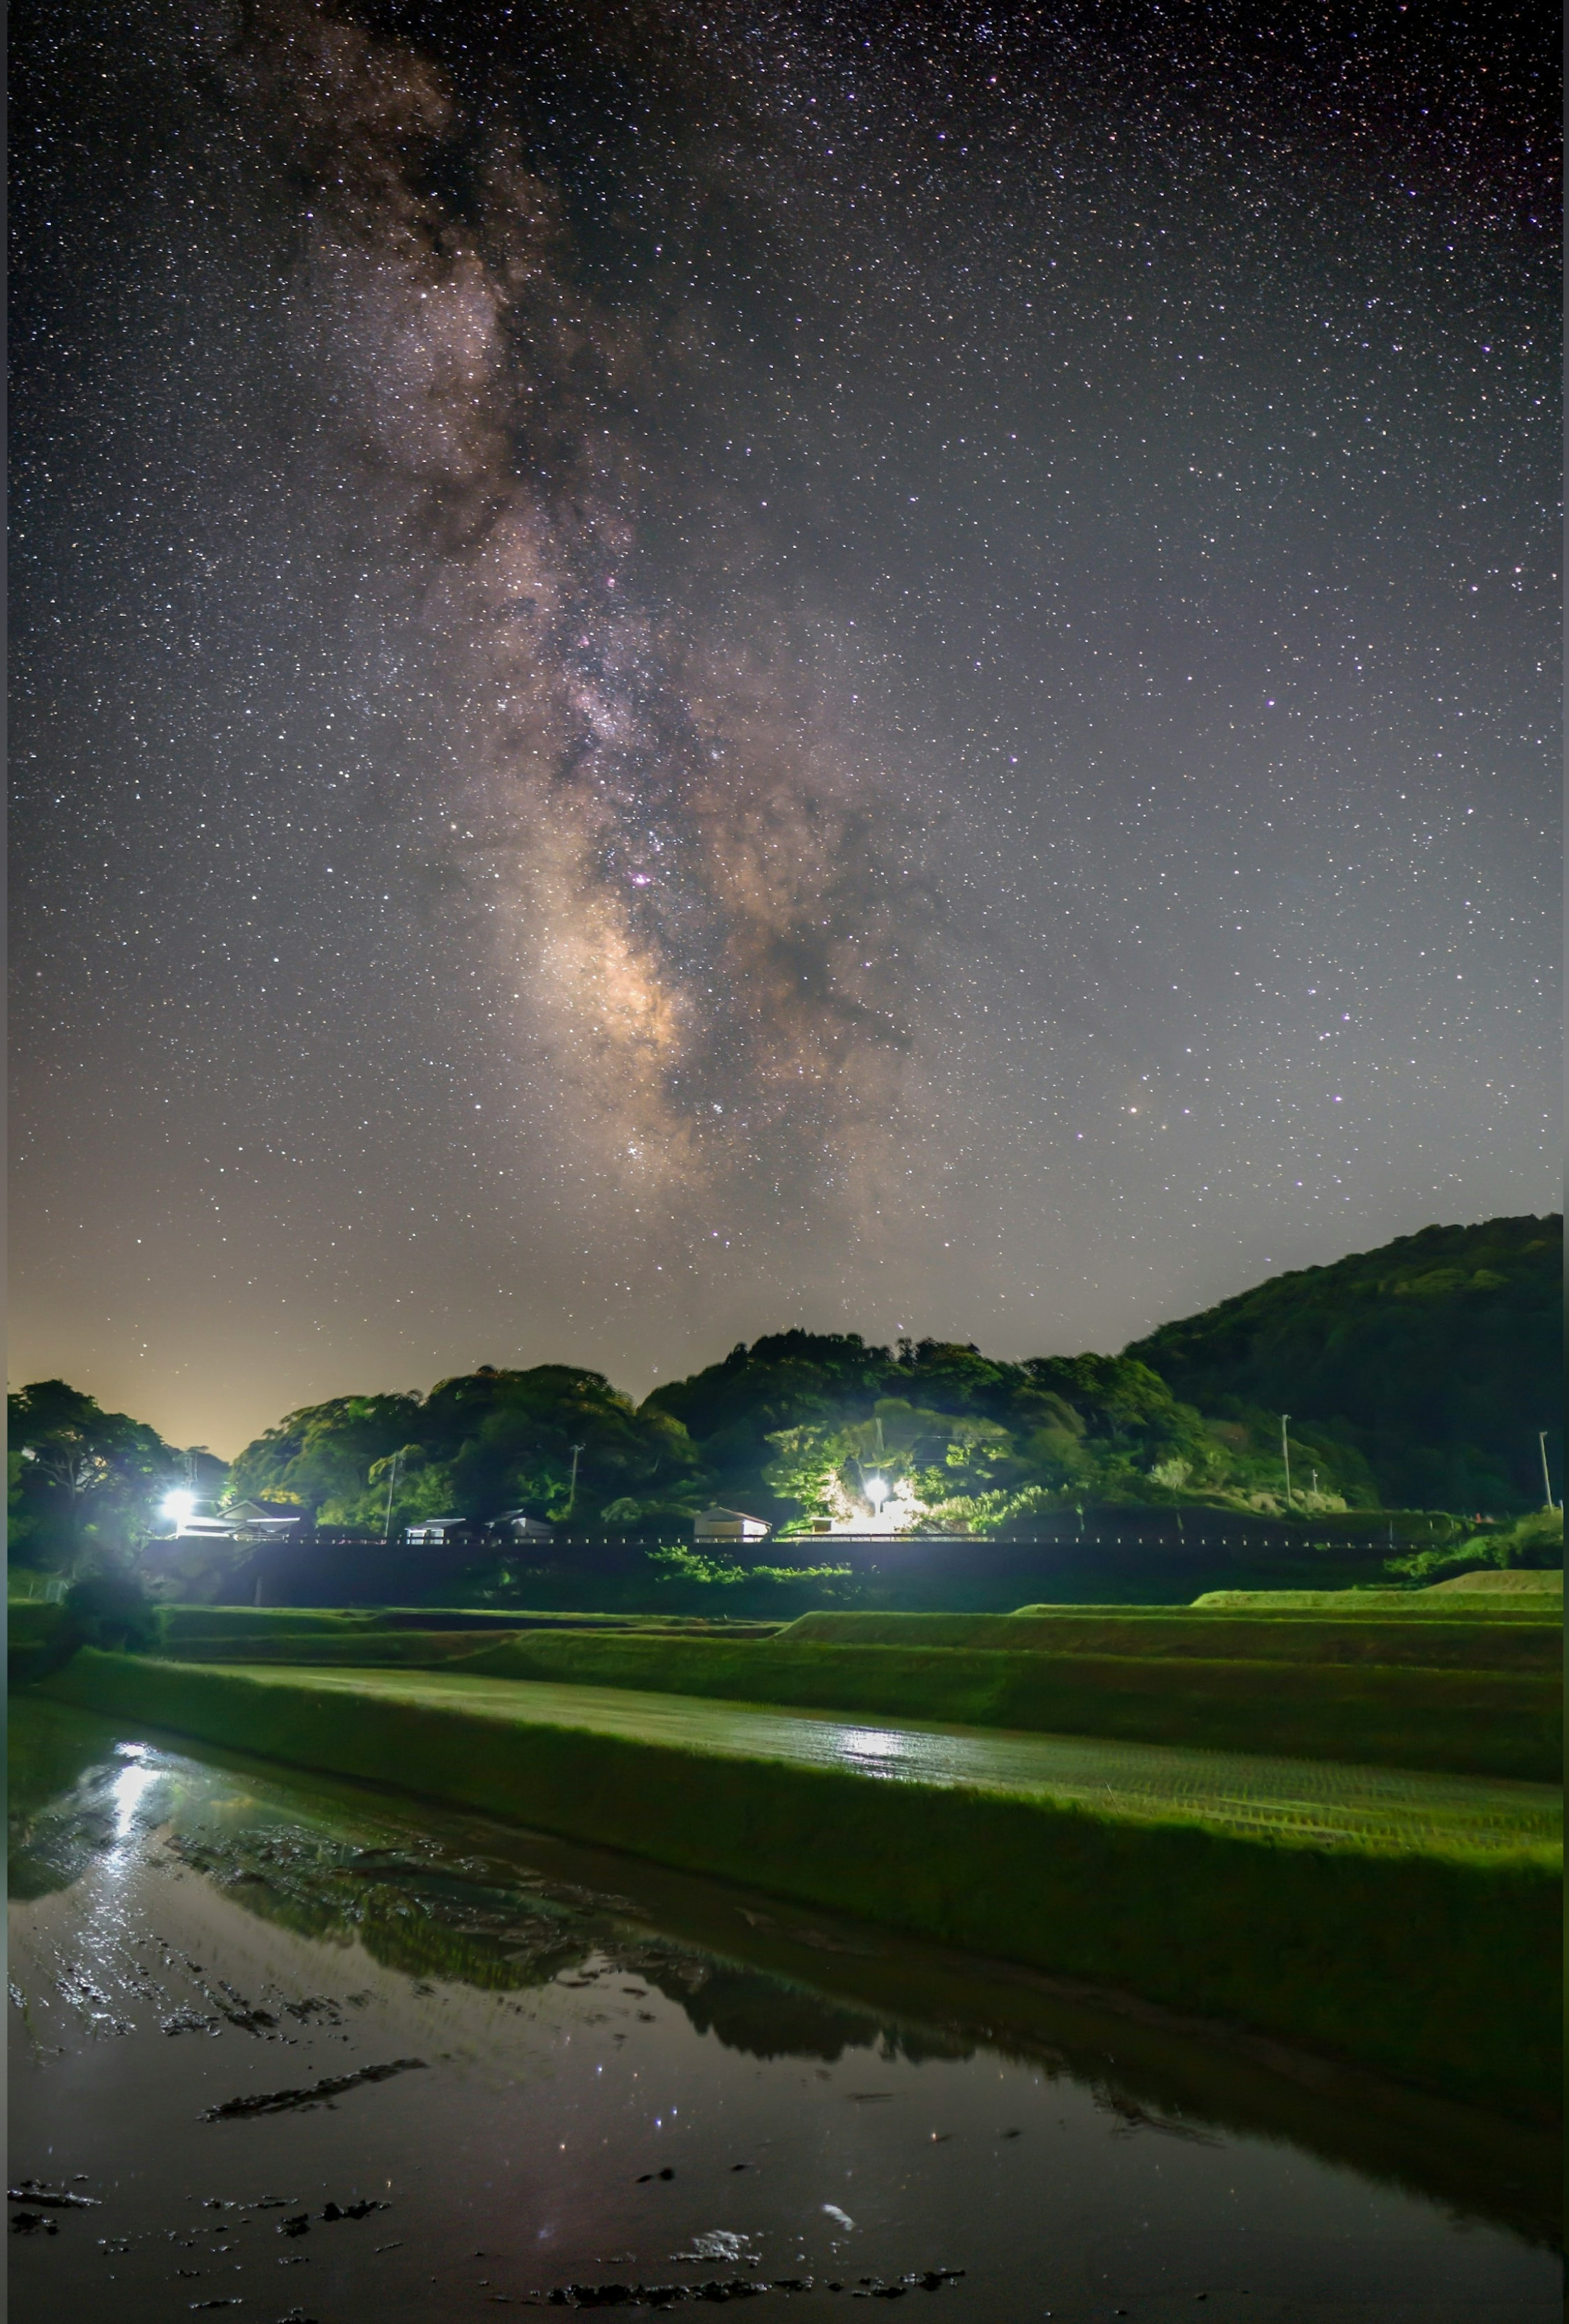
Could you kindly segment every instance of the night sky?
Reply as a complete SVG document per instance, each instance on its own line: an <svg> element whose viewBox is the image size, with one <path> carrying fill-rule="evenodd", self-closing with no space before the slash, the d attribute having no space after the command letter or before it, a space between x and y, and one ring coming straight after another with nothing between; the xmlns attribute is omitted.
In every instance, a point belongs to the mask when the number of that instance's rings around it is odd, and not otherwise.
<svg viewBox="0 0 1569 2324"><path fill-rule="evenodd" d="M53 1374L225 1455L289 1406L353 1388L412 1388L477 1363L584 1362L634 1392L790 1324L974 1340L1001 1356L1106 1349L1261 1278L1439 1222L1556 1206L1556 26L1546 12L1137 6L148 6L29 4L14 18L13 1381Z"/></svg>

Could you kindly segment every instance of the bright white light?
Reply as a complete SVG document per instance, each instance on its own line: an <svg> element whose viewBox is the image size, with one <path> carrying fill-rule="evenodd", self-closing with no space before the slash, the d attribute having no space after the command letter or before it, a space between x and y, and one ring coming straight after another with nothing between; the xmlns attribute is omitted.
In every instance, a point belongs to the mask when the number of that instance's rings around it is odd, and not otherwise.
<svg viewBox="0 0 1569 2324"><path fill-rule="evenodd" d="M133 1826L141 1799L158 1781L157 1770L138 1762L133 1762L116 1777L113 1789L116 1838L124 1838Z"/></svg>
<svg viewBox="0 0 1569 2324"><path fill-rule="evenodd" d="M189 1491L182 1489L172 1490L166 1495L161 1504L161 1514L181 1523L189 1517L195 1506L196 1496Z"/></svg>
<svg viewBox="0 0 1569 2324"><path fill-rule="evenodd" d="M876 1512L880 1515L889 1489L885 1480L880 1476L875 1476L867 1482L867 1492Z"/></svg>

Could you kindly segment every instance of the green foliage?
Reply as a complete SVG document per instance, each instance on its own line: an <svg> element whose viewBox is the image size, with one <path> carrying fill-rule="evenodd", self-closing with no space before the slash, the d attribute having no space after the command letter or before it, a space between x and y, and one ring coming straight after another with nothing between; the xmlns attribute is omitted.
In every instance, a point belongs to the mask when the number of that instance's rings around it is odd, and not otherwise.
<svg viewBox="0 0 1569 2324"><path fill-rule="evenodd" d="M657 1602L685 1609L707 1608L714 1592L720 1593L725 1615L773 1617L776 1620L789 1618L798 1612L803 1598L814 1602L834 1598L852 1574L849 1566L826 1564L811 1567L784 1567L765 1564L745 1565L675 1545L648 1553L647 1563L654 1575Z"/></svg>
<svg viewBox="0 0 1569 2324"><path fill-rule="evenodd" d="M147 1531L158 1497L184 1475L184 1458L151 1428L123 1414L104 1411L94 1398L57 1379L32 1383L8 1397L8 1482L10 1557L16 1563L48 1572L82 1572L128 1560Z"/></svg>
<svg viewBox="0 0 1569 2324"><path fill-rule="evenodd" d="M1274 1278L1205 1313L1162 1327L1125 1351L1158 1371L1175 1394L1216 1415L1287 1408L1298 1428L1312 1422L1364 1456L1386 1504L1510 1512L1533 1507L1543 1499L1536 1432L1547 1429L1558 1471L1562 1447L1562 1220L1559 1216L1496 1219L1475 1226L1431 1227L1370 1252Z"/></svg>
<svg viewBox="0 0 1569 2324"><path fill-rule="evenodd" d="M869 1479L882 1478L901 1521L926 1530L1009 1536L1089 1507L1286 1510L1279 1410L1289 1408L1290 1508L1326 1540L1375 1509L1413 1574L1454 1570L1500 1554L1441 1512L1459 1508L1527 1509L1538 1499L1534 1431L1557 1428L1560 1221L1527 1219L1426 1231L1372 1253L1273 1280L1207 1314L1166 1327L1123 1353L996 1361L968 1343L903 1340L895 1351L850 1334L770 1334L635 1406L601 1375L566 1366L476 1370L418 1392L347 1395L295 1411L245 1448L229 1475L234 1496L294 1506L326 1524L377 1535L437 1514L491 1518L513 1509L583 1527L679 1535L711 1497L795 1528L870 1517ZM12 1400L12 1554L28 1566L74 1572L133 1549L155 1492L179 1476L180 1459L152 1431L57 1381L34 1383ZM1508 1554L1517 1560L1539 1554L1522 1534Z"/></svg>
<svg viewBox="0 0 1569 2324"><path fill-rule="evenodd" d="M897 1353L849 1336L791 1333L736 1348L721 1365L655 1391L646 1406L680 1415L726 1499L801 1529L817 1521L865 1522L873 1511L866 1480L879 1473L918 1528L989 1535L1027 1531L1038 1518L1085 1504L1238 1507L1273 1511L1283 1506L1278 1416L1238 1412L1216 1425L1179 1400L1156 1371L1127 1357L1041 1358L1014 1365L984 1358L976 1348L939 1342L901 1342ZM1359 1452L1322 1429L1292 1434L1293 1508L1318 1512L1376 1500L1372 1477Z"/></svg>
<svg viewBox="0 0 1569 2324"><path fill-rule="evenodd" d="M778 1500L764 1482L763 1471L772 1460L788 1456L769 1443L784 1432L816 1425L830 1433L849 1419L867 1417L878 1395L888 1391L892 1358L885 1348L867 1347L858 1334L818 1334L794 1330L735 1347L722 1362L653 1391L641 1408L665 1414L684 1425L722 1493L777 1518L790 1513L790 1502Z"/></svg>
<svg viewBox="0 0 1569 2324"><path fill-rule="evenodd" d="M1020 1472L1010 1433L997 1422L971 1414L952 1414L919 1406L902 1397L881 1397L867 1417L849 1420L837 1428L806 1425L778 1432L769 1439L776 1455L763 1471L763 1480L778 1499L795 1501L804 1519L870 1517L877 1506L868 1494L868 1480L880 1480L886 1501L913 1509L937 1510L966 1493L984 1492L997 1475Z"/></svg>
<svg viewBox="0 0 1569 2324"><path fill-rule="evenodd" d="M65 1612L82 1639L94 1646L145 1651L156 1642L156 1611L141 1581L132 1572L101 1571L83 1577L73 1583L64 1600Z"/></svg>
<svg viewBox="0 0 1569 2324"><path fill-rule="evenodd" d="M1454 1845L1424 1849L1227 1832L1189 1817L1097 1811L1046 1798L902 1783L511 1717L467 1683L369 1673L302 1683L283 1673L199 1670L87 1652L47 1685L60 1699L301 1765L375 1781L417 1767L422 1793L462 1806L883 1923L946 1945L1133 1992L1169 2006L1301 2040L1468 2099L1552 2111L1560 2102L1561 1852L1546 1848L1475 1856Z"/></svg>
<svg viewBox="0 0 1569 2324"><path fill-rule="evenodd" d="M1562 1567L1564 1557L1564 1519L1562 1508L1543 1508L1517 1519L1510 1527L1484 1535L1478 1535L1453 1546L1437 1547L1388 1561L1389 1571L1405 1573L1420 1582L1436 1581L1448 1574L1490 1568L1548 1570Z"/></svg>
<svg viewBox="0 0 1569 2324"><path fill-rule="evenodd" d="M66 1664L82 1642L82 1634L63 1603L14 1600L8 1606L7 1637L8 1682L13 1689L32 1684Z"/></svg>
<svg viewBox="0 0 1569 2324"><path fill-rule="evenodd" d="M636 1526L657 1511L688 1523L707 1486L695 1449L679 1420L659 1409L638 1411L599 1373L546 1364L522 1372L487 1366L440 1382L430 1393L344 1397L297 1411L243 1450L231 1471L236 1495L298 1502L322 1523L381 1533L390 1517L394 1531L422 1517L451 1513L485 1520L516 1508L547 1520ZM578 1446L575 1494L573 1447Z"/></svg>
<svg viewBox="0 0 1569 2324"><path fill-rule="evenodd" d="M330 1511L336 1515L358 1506L367 1490L371 1468L413 1436L422 1403L417 1393L342 1397L295 1411L245 1447L231 1468L231 1489L235 1497L298 1506L313 1516Z"/></svg>

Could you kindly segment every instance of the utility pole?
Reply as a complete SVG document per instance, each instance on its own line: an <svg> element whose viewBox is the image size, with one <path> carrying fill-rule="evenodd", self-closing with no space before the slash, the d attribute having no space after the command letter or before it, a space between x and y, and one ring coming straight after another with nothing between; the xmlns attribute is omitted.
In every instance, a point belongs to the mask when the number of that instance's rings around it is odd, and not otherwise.
<svg viewBox="0 0 1569 2324"><path fill-rule="evenodd" d="M1552 1509L1556 1506L1552 1494L1549 1468L1546 1448L1546 1429L1538 1433L1539 1450L1547 1508Z"/></svg>
<svg viewBox="0 0 1569 2324"><path fill-rule="evenodd" d="M1288 1509L1291 1504L1291 1495L1287 1425L1289 1415L1282 1413L1280 1422L1281 1443L1285 1481L1285 1498Z"/></svg>
<svg viewBox="0 0 1569 2324"><path fill-rule="evenodd" d="M390 1545L392 1507L398 1471L403 1455L400 1449L393 1454L389 1477L388 1496L384 1528L383 1545Z"/></svg>
<svg viewBox="0 0 1569 2324"><path fill-rule="evenodd" d="M573 1458L567 1516L572 1516L574 1508L579 1457L584 1447L583 1443L573 1443L570 1448Z"/></svg>

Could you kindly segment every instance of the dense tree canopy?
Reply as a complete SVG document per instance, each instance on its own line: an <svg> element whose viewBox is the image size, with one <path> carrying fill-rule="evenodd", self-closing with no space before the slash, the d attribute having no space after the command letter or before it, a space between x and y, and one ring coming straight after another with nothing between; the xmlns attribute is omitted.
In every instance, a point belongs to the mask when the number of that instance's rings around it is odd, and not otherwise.
<svg viewBox="0 0 1569 2324"><path fill-rule="evenodd" d="M122 1557L134 1546L148 1526L158 1497L185 1475L185 1456L164 1442L152 1428L123 1414L105 1411L93 1397L56 1379L32 1383L8 1396L9 1555L12 1563L36 1569L70 1572Z"/></svg>
<svg viewBox="0 0 1569 2324"><path fill-rule="evenodd" d="M244 1449L232 1468L231 1489L238 1495L296 1503L322 1523L381 1530L440 1513L487 1518L515 1509L549 1520L638 1526L668 1516L690 1517L704 1481L694 1448L680 1423L660 1410L639 1412L599 1373L547 1364L521 1371L489 1367L442 1381L424 1398L417 1392L340 1397L298 1410Z"/></svg>
<svg viewBox="0 0 1569 2324"><path fill-rule="evenodd" d="M1274 1278L1205 1313L1163 1327L1125 1351L1159 1373L1176 1395L1221 1415L1285 1406L1298 1421L1323 1424L1363 1453L1389 1504L1501 1511L1528 1508L1544 1500L1537 1432L1548 1430L1560 1492L1563 1398L1563 1288L1562 1217L1496 1219L1473 1226L1434 1226L1370 1252Z"/></svg>
<svg viewBox="0 0 1569 2324"><path fill-rule="evenodd" d="M1561 1221L1527 1219L1428 1230L1370 1254L1280 1278L1114 1355L992 1360L972 1345L929 1340L877 1347L849 1333L769 1334L636 1405L600 1374L567 1366L479 1367L430 1389L342 1396L291 1413L243 1450L228 1475L233 1496L294 1507L326 1525L377 1533L439 1513L488 1519L514 1509L585 1528L684 1529L711 1497L781 1524L862 1523L885 1502L901 1523L981 1533L1026 1532L1042 1515L1090 1503L1281 1508L1286 1499L1280 1414L1289 1411L1290 1506L1308 1511L1399 1506L1510 1513L1542 1500L1535 1431L1558 1427ZM13 1540L28 1562L72 1564L95 1543L129 1542L183 1462L154 1432L57 1381L36 1383L11 1399Z"/></svg>
<svg viewBox="0 0 1569 2324"><path fill-rule="evenodd" d="M1041 1512L1089 1499L1278 1507L1284 1483L1277 1420L1265 1413L1212 1424L1176 1398L1159 1375L1125 1357L1040 1358L1017 1364L986 1358L972 1344L904 1341L896 1350L867 1345L858 1335L815 1335L797 1331L737 1346L720 1364L656 1390L647 1404L681 1418L714 1477L721 1498L780 1522L849 1521L873 1514L870 1480L880 1480L899 1516L917 1524L991 1532L1025 1526ZM1377 1496L1363 1461L1323 1431L1292 1437L1295 1499L1321 1507L1370 1506Z"/></svg>

